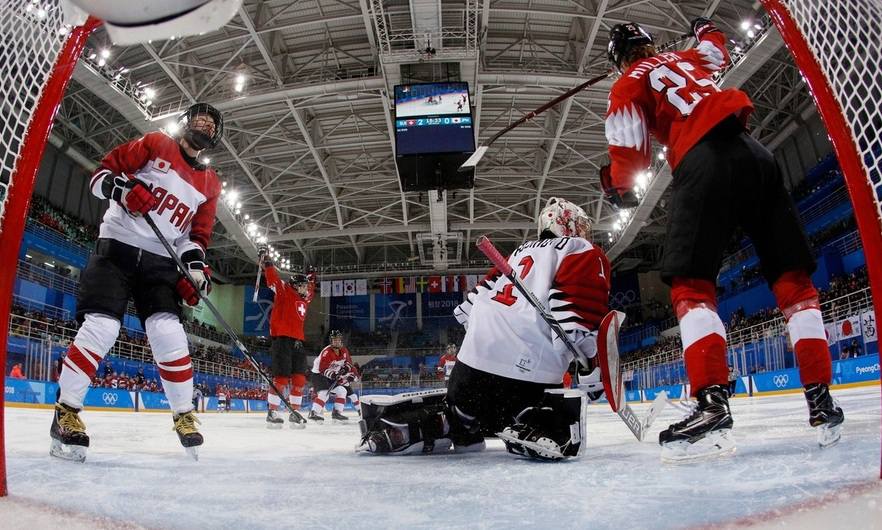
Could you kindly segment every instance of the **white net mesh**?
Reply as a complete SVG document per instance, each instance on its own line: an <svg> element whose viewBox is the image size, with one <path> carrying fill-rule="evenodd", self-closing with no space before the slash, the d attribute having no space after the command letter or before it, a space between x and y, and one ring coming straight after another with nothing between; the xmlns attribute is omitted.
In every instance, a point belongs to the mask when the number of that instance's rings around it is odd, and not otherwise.
<svg viewBox="0 0 882 530"><path fill-rule="evenodd" d="M878 67L882 62L882 4L876 0L781 0L817 60L840 107L855 144L867 178L873 190L877 218L882 219L882 76Z"/></svg>
<svg viewBox="0 0 882 530"><path fill-rule="evenodd" d="M4 75L0 87L0 230L2 230L9 189L12 185L24 138L35 112L44 87L51 73L57 57L68 37L69 28L64 25L59 0L0 0L0 71Z"/></svg>

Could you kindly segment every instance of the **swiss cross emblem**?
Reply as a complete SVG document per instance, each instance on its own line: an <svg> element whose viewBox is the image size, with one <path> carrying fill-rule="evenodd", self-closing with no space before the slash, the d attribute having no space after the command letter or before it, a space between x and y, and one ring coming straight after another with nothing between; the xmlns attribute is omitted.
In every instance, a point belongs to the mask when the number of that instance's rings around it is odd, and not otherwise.
<svg viewBox="0 0 882 530"><path fill-rule="evenodd" d="M439 287L439 282L437 281L432 281L430 285L431 285L432 288L436 288Z"/></svg>
<svg viewBox="0 0 882 530"><path fill-rule="evenodd" d="M301 318L305 317L307 311L305 303L299 302L298 301L296 311L300 314Z"/></svg>

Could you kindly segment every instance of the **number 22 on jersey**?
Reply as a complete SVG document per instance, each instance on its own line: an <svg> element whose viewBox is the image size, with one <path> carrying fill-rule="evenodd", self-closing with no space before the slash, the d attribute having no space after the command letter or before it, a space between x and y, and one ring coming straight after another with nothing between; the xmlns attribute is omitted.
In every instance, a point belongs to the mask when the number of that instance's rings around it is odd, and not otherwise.
<svg viewBox="0 0 882 530"><path fill-rule="evenodd" d="M517 302L517 298L513 293L514 286L512 283L508 283L491 299L495 301L507 306L511 306ZM517 265L521 268L519 276L519 279L524 280L529 273L534 263L533 258L528 255L523 257Z"/></svg>

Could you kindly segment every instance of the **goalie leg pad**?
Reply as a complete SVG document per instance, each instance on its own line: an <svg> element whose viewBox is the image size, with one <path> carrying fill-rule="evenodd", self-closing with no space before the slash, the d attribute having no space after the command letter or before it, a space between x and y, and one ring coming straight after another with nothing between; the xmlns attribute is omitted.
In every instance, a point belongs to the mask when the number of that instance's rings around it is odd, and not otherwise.
<svg viewBox="0 0 882 530"><path fill-rule="evenodd" d="M582 455L584 446L587 403L584 393L577 390L552 389L546 391L540 404L523 410L517 417L514 425L507 427L498 435L504 442L509 452L542 460L557 460Z"/></svg>
<svg viewBox="0 0 882 530"><path fill-rule="evenodd" d="M449 450L451 443L444 399L446 391L440 390L400 394L393 396L363 396L361 402L362 418L359 422L362 437L359 449L374 454L421 454L442 453Z"/></svg>

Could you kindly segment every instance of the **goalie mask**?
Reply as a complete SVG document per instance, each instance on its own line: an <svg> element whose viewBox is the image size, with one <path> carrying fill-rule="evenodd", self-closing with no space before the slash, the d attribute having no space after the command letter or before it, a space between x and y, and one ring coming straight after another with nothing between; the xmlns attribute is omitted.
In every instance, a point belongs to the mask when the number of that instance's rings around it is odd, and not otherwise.
<svg viewBox="0 0 882 530"><path fill-rule="evenodd" d="M213 148L219 143L223 135L224 125L223 117L219 111L207 103L197 103L190 106L178 119L178 124L182 132L182 136L194 149L201 150Z"/></svg>
<svg viewBox="0 0 882 530"><path fill-rule="evenodd" d="M618 24L612 27L610 31L607 53L609 61L614 65L620 73L622 70L622 63L632 49L638 46L654 44L653 37L644 29L638 23L633 23Z"/></svg>
<svg viewBox="0 0 882 530"><path fill-rule="evenodd" d="M538 234L540 239L551 237L581 237L587 239L590 233L591 223L585 211L579 206L564 199L551 197L540 213L538 219ZM554 235L550 237L547 232Z"/></svg>

